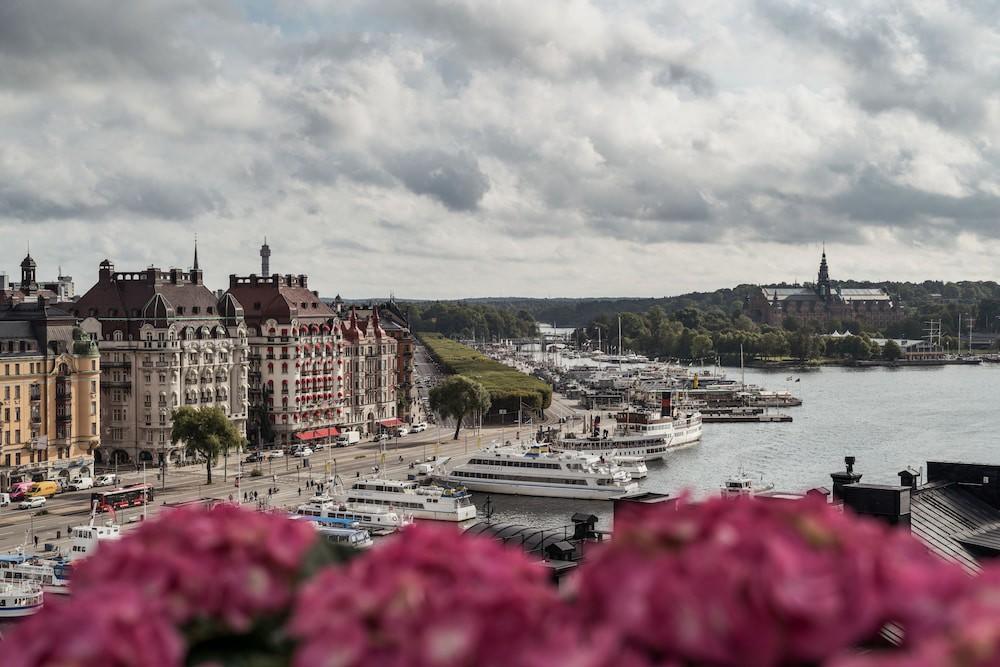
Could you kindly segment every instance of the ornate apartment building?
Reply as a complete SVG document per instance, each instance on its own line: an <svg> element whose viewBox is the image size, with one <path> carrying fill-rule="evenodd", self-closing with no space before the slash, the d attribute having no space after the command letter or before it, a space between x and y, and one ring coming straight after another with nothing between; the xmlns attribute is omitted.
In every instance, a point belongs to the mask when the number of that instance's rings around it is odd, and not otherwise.
<svg viewBox="0 0 1000 667"><path fill-rule="evenodd" d="M756 322L780 327L786 317L792 317L801 321L826 322L837 320L844 322L855 321L872 328L881 329L903 318L902 310L885 290L878 288L842 288L831 282L825 251L822 255L815 286L769 286L759 287L745 297L743 312Z"/></svg>
<svg viewBox="0 0 1000 667"><path fill-rule="evenodd" d="M339 304L332 307L321 300L317 292L310 290L306 275L268 274L271 252L265 241L260 252L263 275L231 276L228 293L244 306L250 345L250 385L251 417L248 427L250 443L283 446L298 443L329 442L343 430L356 429L367 435L400 424L396 388L399 376L396 368L397 342L381 325L377 308L364 318L353 312L346 319Z"/></svg>
<svg viewBox="0 0 1000 667"><path fill-rule="evenodd" d="M219 406L243 434L246 430L248 411L248 380L249 358L248 333L241 304L230 293L218 298L204 285L196 248L192 270L149 268L143 271L117 272L109 260L101 262L98 282L71 306L73 314L82 320L81 327L100 341L103 439L103 451L96 462L142 462L154 464L184 460L186 453L182 445L171 445L172 412L181 406Z"/></svg>
<svg viewBox="0 0 1000 667"><path fill-rule="evenodd" d="M231 274L227 295L244 304L250 350L250 399L252 404L249 437L251 444L275 444L284 446L298 442L327 442L339 433L338 426L345 425L351 395L344 360L340 352L344 342L335 312L309 290L306 276L281 275L261 276L254 275L242 277Z"/></svg>
<svg viewBox="0 0 1000 667"><path fill-rule="evenodd" d="M95 452L100 452L100 361L96 344L76 324L76 318L52 304L35 280L36 264L29 254L21 264L22 275L16 298L6 300L0 307L0 488L6 489L11 481L54 478L67 479L91 475Z"/></svg>
<svg viewBox="0 0 1000 667"><path fill-rule="evenodd" d="M367 318L377 309L379 314L380 324L387 335L396 341L396 357L394 361L397 416L401 421L408 423L419 421L423 418L418 393L413 380L414 374L414 365L415 339L410 329L407 316L395 301L391 300L381 305L369 305L357 309L358 317ZM343 302L338 296L333 304L338 313L343 312Z"/></svg>

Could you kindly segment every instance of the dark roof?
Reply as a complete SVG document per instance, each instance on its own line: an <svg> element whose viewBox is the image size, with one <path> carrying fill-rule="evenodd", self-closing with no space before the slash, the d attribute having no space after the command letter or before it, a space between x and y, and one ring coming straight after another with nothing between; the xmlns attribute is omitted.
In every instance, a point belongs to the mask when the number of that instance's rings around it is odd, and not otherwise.
<svg viewBox="0 0 1000 667"><path fill-rule="evenodd" d="M336 316L335 312L313 292L307 288L306 276L276 275L261 277L254 275L246 277L230 276L230 287L227 293L232 294L243 307L246 320L251 325L258 326L268 318L280 323L290 323L292 319L307 319L330 320Z"/></svg>
<svg viewBox="0 0 1000 667"><path fill-rule="evenodd" d="M918 539L943 558L960 564L970 571L978 571L980 567L977 559L975 541L986 542L995 537L994 532L1000 529L1000 511L978 499L958 485L947 483L932 483L919 488L911 496L911 531Z"/></svg>
<svg viewBox="0 0 1000 667"><path fill-rule="evenodd" d="M96 317L100 320L105 335L116 329L137 337L144 320L157 321L158 326L163 326L165 320L175 321L197 328L203 326L212 327L219 324L219 301L194 273L171 269L167 272L152 268L137 272L112 272L109 266L102 266L100 280L71 306L78 318Z"/></svg>
<svg viewBox="0 0 1000 667"><path fill-rule="evenodd" d="M977 530L957 538L962 545L970 549L973 553L991 556L1000 555L1000 525L994 525L994 526Z"/></svg>

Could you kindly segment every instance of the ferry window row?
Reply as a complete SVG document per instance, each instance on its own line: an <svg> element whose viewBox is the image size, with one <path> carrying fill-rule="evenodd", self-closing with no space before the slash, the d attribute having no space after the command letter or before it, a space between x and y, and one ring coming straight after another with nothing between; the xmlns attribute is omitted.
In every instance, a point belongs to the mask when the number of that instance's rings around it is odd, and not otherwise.
<svg viewBox="0 0 1000 667"><path fill-rule="evenodd" d="M471 459L470 464L493 466L515 467L545 469L561 469L560 463L553 463L517 460L491 459Z"/></svg>
<svg viewBox="0 0 1000 667"><path fill-rule="evenodd" d="M452 474L458 477L477 479L512 481L518 481L548 483L570 485L587 485L587 480L583 479L573 479L530 476L498 474L457 471Z"/></svg>
<svg viewBox="0 0 1000 667"><path fill-rule="evenodd" d="M371 504L394 507L420 509L421 509L425 506L421 503L394 501L355 497L348 497L348 502L354 503Z"/></svg>

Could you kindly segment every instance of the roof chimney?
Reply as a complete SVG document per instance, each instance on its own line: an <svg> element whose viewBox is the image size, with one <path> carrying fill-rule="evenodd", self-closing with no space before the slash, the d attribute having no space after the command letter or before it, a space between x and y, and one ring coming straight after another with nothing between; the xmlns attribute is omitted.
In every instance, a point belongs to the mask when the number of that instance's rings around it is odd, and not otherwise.
<svg viewBox="0 0 1000 667"><path fill-rule="evenodd" d="M891 525L910 526L910 509L911 487L903 487L868 484L852 484L841 488L844 506L853 510L856 514L876 518Z"/></svg>
<svg viewBox="0 0 1000 667"><path fill-rule="evenodd" d="M831 473L833 484L832 494L834 503L838 503L843 501L842 491L845 486L851 484L855 484L860 481L862 474L854 472L853 468L856 461L855 456L845 456L846 471L839 471Z"/></svg>

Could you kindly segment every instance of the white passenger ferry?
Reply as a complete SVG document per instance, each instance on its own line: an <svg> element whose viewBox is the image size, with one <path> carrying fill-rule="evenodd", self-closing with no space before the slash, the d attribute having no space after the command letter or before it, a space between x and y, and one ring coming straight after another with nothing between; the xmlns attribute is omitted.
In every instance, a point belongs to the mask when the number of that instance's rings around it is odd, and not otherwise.
<svg viewBox="0 0 1000 667"><path fill-rule="evenodd" d="M0 583L18 583L22 581L32 581L40 585L46 594L68 594L70 571L73 561L84 558L93 553L102 541L118 539L120 535L120 527L110 522L105 525L86 525L73 527L71 533L71 544L68 556L57 554L48 558L27 553L27 545L20 547L14 552L0 556Z"/></svg>
<svg viewBox="0 0 1000 667"><path fill-rule="evenodd" d="M43 592L41 586L35 581L22 581L13 583L9 582L0 583L0 619L17 618L28 616L37 612L43 607Z"/></svg>
<svg viewBox="0 0 1000 667"><path fill-rule="evenodd" d="M357 523L362 527L374 530L380 533L394 532L413 522L412 517L381 507L370 506L360 507L350 503L338 502L333 498L325 496L318 496L297 508L296 514L309 517L317 517L327 519L342 519Z"/></svg>
<svg viewBox="0 0 1000 667"><path fill-rule="evenodd" d="M582 499L609 499L627 497L639 494L638 486L623 469L607 459L603 460L598 456L573 452L552 452L548 446L534 443L492 447L479 452L471 457L468 462L457 466L443 476L448 483L461 484L474 491L489 493Z"/></svg>
<svg viewBox="0 0 1000 667"><path fill-rule="evenodd" d="M648 411L626 410L617 413L612 428L602 430L599 421L590 435L570 433L560 438L554 446L562 451L575 451L611 458L615 456L637 456L646 461L663 459L668 451L695 443L701 438L702 422L700 412L690 414L679 412L674 416L663 417L659 411L652 410Z"/></svg>
<svg viewBox="0 0 1000 667"><path fill-rule="evenodd" d="M472 504L471 495L466 489L445 487L434 484L422 484L415 481L374 478L356 479L347 490L334 493L334 500L347 503L352 507L398 510L417 519L422 519L459 522L474 519L476 515L476 507Z"/></svg>
<svg viewBox="0 0 1000 667"><path fill-rule="evenodd" d="M343 519L328 519L320 517L293 514L291 519L309 521L316 529L321 538L334 544L344 545L359 549L366 549L374 545L370 532L362 527L356 522Z"/></svg>

